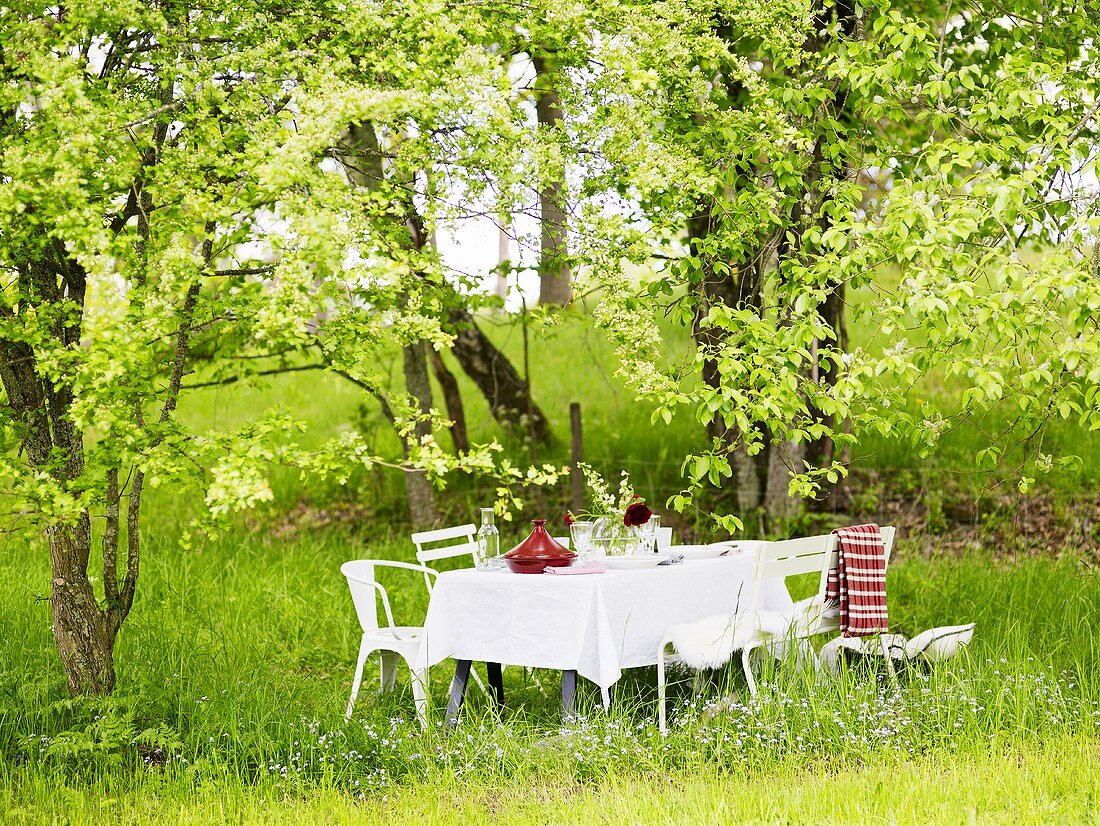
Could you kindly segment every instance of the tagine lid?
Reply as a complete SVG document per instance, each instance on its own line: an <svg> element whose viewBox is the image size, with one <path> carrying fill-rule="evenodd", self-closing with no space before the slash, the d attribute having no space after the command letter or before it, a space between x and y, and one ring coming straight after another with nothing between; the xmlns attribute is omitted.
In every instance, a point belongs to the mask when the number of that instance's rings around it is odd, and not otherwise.
<svg viewBox="0 0 1100 826"><path fill-rule="evenodd" d="M533 522L534 528L528 537L503 556L508 559L559 559L576 557L576 554L554 540L545 529L546 519L535 519Z"/></svg>

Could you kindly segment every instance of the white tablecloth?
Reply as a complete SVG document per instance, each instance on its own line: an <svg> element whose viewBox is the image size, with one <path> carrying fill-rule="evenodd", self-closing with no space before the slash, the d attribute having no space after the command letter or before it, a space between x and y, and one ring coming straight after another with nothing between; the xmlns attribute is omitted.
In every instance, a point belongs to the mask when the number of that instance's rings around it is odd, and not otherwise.
<svg viewBox="0 0 1100 826"><path fill-rule="evenodd" d="M425 636L418 656L418 667L427 667L448 658L575 671L600 686L606 704L609 687L619 679L624 668L656 664L659 643L672 625L737 611L739 594L744 607L750 596L753 557L750 552L741 556L684 562L680 564L640 570L609 570L603 574L573 576L521 575L506 571L458 570L441 574L435 583L425 622ZM781 610L792 607L791 599L781 579L764 583L760 608Z"/></svg>

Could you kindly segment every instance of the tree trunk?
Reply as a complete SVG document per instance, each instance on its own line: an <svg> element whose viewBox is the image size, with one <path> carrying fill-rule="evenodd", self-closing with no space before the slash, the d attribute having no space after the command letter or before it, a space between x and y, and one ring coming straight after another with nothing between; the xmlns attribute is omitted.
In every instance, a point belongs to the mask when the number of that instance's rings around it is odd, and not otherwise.
<svg viewBox="0 0 1100 826"><path fill-rule="evenodd" d="M822 304L819 310L824 320L834 332L835 338L834 345L841 352L848 352L848 339L844 312L845 284L842 282L835 285ZM835 455L835 446L831 437L825 435L807 445L807 458L814 466L821 467L833 462ZM812 365L815 380L831 388L835 385L839 375L839 367L833 360L819 361ZM833 428L837 425L831 414L826 414L814 409L813 414L815 418Z"/></svg>
<svg viewBox="0 0 1100 826"><path fill-rule="evenodd" d="M114 637L108 633L105 615L100 608L87 573L91 544L89 515L85 512L76 526L53 526L46 531L51 557L51 604L53 616L53 629L71 694L102 696L110 693L115 685L113 650Z"/></svg>
<svg viewBox="0 0 1100 826"><path fill-rule="evenodd" d="M802 467L802 446L794 441L778 440L773 441L768 452L767 476L764 500L765 511L773 529L780 523L797 515L801 509L801 501L789 495L790 470L799 471Z"/></svg>
<svg viewBox="0 0 1100 826"><path fill-rule="evenodd" d="M426 349L432 368L443 394L448 417L451 422L450 431L455 452L461 454L469 451L469 444L462 398L460 390L456 379L443 360L441 354L429 345Z"/></svg>
<svg viewBox="0 0 1100 826"><path fill-rule="evenodd" d="M449 322L455 338L452 352L464 371L479 389L488 401L491 413L497 421L509 428L526 432L527 403L526 384L504 354L494 345L477 325L471 313L465 309L451 311ZM545 443L551 440L549 424L542 410L532 402L529 425L531 434L537 442Z"/></svg>
<svg viewBox="0 0 1100 826"><path fill-rule="evenodd" d="M539 304L565 306L571 301L571 269L568 256L568 225L566 209L565 169L549 171L539 193L540 211L540 291ZM539 129L552 134L558 132L563 118L559 95L554 85L553 68L544 55L532 55L532 62L537 74L534 91Z"/></svg>
<svg viewBox="0 0 1100 826"><path fill-rule="evenodd" d="M403 472L411 519L414 529L423 529L432 527L440 522L435 500L434 491L425 471L408 469ZM404 373L407 390L415 402L418 412L423 416L429 415L432 404L431 390L426 363L423 342L417 342L403 348ZM417 441L431 434L431 425L428 419L417 419L411 438ZM406 457L410 454L410 446L407 441L404 448Z"/></svg>
<svg viewBox="0 0 1100 826"><path fill-rule="evenodd" d="M70 691L75 694L106 695L114 688L113 636L87 574L91 550L91 525L89 512L82 512L75 524L51 524L45 531L51 559L51 604L54 634ZM24 341L0 338L0 376L10 408L22 424L22 449L31 468L50 474L61 485L79 480L85 470L82 435L69 415L73 397L71 388L40 374L34 349ZM18 267L19 285L36 311L50 311L59 319L51 332L55 343L67 347L79 346L86 281L80 265L68 260L63 267L46 260L35 260ZM0 315L16 329L19 315L7 306L0 309Z"/></svg>
<svg viewBox="0 0 1100 826"><path fill-rule="evenodd" d="M692 333L698 347L707 351L719 347L727 336L723 330L703 326L702 322L711 306L722 304L731 307L759 307L761 282L755 267L750 263L739 268L735 266L732 275L720 276L704 262L702 281L695 287L699 298ZM732 481L733 491L739 512L748 513L763 503L767 467L765 451L751 456L740 439L742 435L734 427L728 426L721 415L715 415L707 425L707 433L710 438L728 450L733 476ZM705 207L688 221L689 239L702 240L713 230L715 219ZM702 380L706 386L717 389L721 387L722 378L715 358L705 358L702 369Z"/></svg>
<svg viewBox="0 0 1100 826"><path fill-rule="evenodd" d="M763 479L767 466L760 458L763 454L749 455L744 445L738 445L730 452L730 459L733 475L737 505L740 512L748 513L762 505L764 488Z"/></svg>
<svg viewBox="0 0 1100 826"><path fill-rule="evenodd" d="M493 293L503 301L507 299L508 289L508 278L506 268L511 259L511 239L508 227L501 225L498 229L498 258L497 269L493 289Z"/></svg>
<svg viewBox="0 0 1100 826"><path fill-rule="evenodd" d="M463 370L473 381L488 401L492 415L503 425L518 429L522 426L527 405L525 384L507 358L478 328L469 310L463 307L449 312L448 323L456 338L452 351ZM369 189L377 189L383 175L380 151L372 123L350 125L340 144L340 159L352 184ZM531 430L538 441L549 442L550 432L546 417L537 406L532 409ZM418 249L428 239L420 237L418 222L410 221L410 244ZM461 301L461 296L454 292L449 298ZM430 408L430 389L428 395Z"/></svg>
<svg viewBox="0 0 1100 826"><path fill-rule="evenodd" d="M830 213L822 209L831 182L843 179L850 169L850 162L825 153L829 133L821 132L815 141L811 163L804 177L805 192L792 211L792 227L801 234L811 222L821 232L827 231L832 224ZM830 25L835 19L842 37L863 39L863 16L857 13L858 5L844 1L833 7L821 6L804 47L808 51L821 51L827 44ZM848 351L848 339L845 321L845 282L834 283L818 311L834 333L833 346L842 353ZM813 467L825 467L835 460L835 444L831 437L824 435L805 446L805 458ZM838 86L828 114L841 129L835 139L842 145L847 126L852 124L852 113L846 106L848 91L847 86ZM814 343L811 379L833 388L841 370L834 360L821 361L819 342ZM835 430L839 424L833 416L810 407L813 418ZM825 487L818 499L819 508L836 495L837 485Z"/></svg>

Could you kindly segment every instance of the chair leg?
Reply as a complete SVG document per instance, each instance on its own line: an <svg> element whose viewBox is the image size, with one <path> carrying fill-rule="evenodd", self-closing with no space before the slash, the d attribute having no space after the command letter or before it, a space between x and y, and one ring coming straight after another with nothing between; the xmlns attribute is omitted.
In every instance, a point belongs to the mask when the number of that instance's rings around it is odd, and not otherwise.
<svg viewBox="0 0 1100 826"><path fill-rule="evenodd" d="M659 731L662 736L667 735L666 702L666 686L665 657L667 648L670 643L666 640L663 640L660 645L658 655L657 669L658 713Z"/></svg>
<svg viewBox="0 0 1100 826"><path fill-rule="evenodd" d="M381 657L380 694L385 694L393 690L396 680L396 676L398 656L395 652L382 651Z"/></svg>
<svg viewBox="0 0 1100 826"><path fill-rule="evenodd" d="M742 650L742 663L748 686L751 698L757 696L757 687L752 673L750 656L753 648L747 647Z"/></svg>
<svg viewBox="0 0 1100 826"><path fill-rule="evenodd" d="M896 672L890 652L888 643L885 636L880 634L879 639L881 649L886 663L886 667L891 681L895 687L899 686Z"/></svg>
<svg viewBox="0 0 1100 826"><path fill-rule="evenodd" d="M361 684L363 672L367 657L373 649L369 648L365 635L361 642L349 703L345 715L345 720L350 720L352 716L354 706L358 693Z"/></svg>
<svg viewBox="0 0 1100 826"><path fill-rule="evenodd" d="M470 677L479 690L484 694L488 695L489 691L486 686L482 681L476 670L471 670Z"/></svg>
<svg viewBox="0 0 1100 826"><path fill-rule="evenodd" d="M546 696L546 692L541 682L535 669L531 667L524 667L524 671L525 679L530 678L537 690L544 696Z"/></svg>
<svg viewBox="0 0 1100 826"><path fill-rule="evenodd" d="M420 671L411 670L411 680L417 719L424 730L428 728L427 708L428 698L428 670Z"/></svg>

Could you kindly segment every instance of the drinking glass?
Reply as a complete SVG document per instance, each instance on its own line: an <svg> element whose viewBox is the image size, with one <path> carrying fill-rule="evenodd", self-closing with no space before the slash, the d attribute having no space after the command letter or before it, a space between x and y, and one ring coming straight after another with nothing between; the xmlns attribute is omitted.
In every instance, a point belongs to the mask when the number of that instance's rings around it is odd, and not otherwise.
<svg viewBox="0 0 1100 826"><path fill-rule="evenodd" d="M653 514L648 521L636 528L640 543L637 553L642 554L657 552L657 533L660 526L660 518L658 514Z"/></svg>
<svg viewBox="0 0 1100 826"><path fill-rule="evenodd" d="M574 521L570 526L570 536L573 547L578 555L578 562L583 563L588 561L591 551L591 541L594 522L590 521Z"/></svg>

